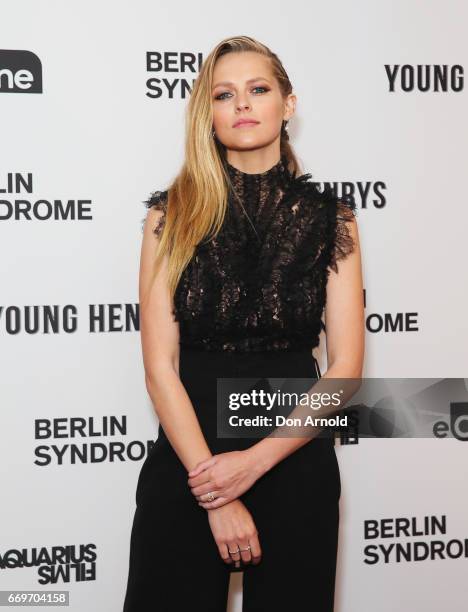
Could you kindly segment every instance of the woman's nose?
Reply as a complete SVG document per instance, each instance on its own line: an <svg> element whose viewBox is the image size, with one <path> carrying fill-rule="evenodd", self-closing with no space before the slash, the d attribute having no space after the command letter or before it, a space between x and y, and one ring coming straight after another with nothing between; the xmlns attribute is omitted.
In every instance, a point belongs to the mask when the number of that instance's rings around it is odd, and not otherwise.
<svg viewBox="0 0 468 612"><path fill-rule="evenodd" d="M249 108L249 104L246 102L242 102L244 103L238 103L237 108L239 110L243 110Z"/></svg>

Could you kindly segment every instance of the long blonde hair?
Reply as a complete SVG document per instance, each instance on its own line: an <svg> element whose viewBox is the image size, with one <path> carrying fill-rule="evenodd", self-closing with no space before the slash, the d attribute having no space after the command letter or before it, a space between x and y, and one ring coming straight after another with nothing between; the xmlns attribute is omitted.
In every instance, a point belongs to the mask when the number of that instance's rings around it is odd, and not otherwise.
<svg viewBox="0 0 468 612"><path fill-rule="evenodd" d="M184 269L192 257L197 244L206 238L210 239L216 236L221 229L227 208L230 180L223 163L226 158L225 146L212 135L213 125L212 81L214 68L218 59L227 53L253 51L270 58L273 76L276 78L284 98L292 92L291 82L279 58L267 46L248 36L237 36L221 40L205 59L194 85L186 111L185 140L185 161L179 173L168 188L167 213L155 257L153 279L165 254L168 254L168 286L172 299ZM286 158L289 171L296 175L301 169L288 139L288 135L283 122L280 141L280 154Z"/></svg>

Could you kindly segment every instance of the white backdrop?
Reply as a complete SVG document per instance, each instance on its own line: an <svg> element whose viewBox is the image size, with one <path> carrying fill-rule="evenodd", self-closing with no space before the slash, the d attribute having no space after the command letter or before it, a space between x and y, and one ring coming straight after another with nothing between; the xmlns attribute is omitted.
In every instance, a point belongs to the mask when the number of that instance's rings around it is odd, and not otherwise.
<svg viewBox="0 0 468 612"><path fill-rule="evenodd" d="M468 375L465 258L468 215L465 191L468 128L464 72L468 49L466 34L468 6L455 0L375 2L371 0L285 3L276 1L179 3L72 0L68 2L18 0L2 2L0 70L0 229L1 269L0 332L2 497L0 551L0 589L70 590L70 611L119 611L122 606L127 577L129 541L137 477L149 442L157 437L157 420L145 389L136 311L141 222L146 212L142 203L152 190L165 188L182 162L185 98L182 81L191 86L197 73L179 70L181 53L206 56L218 41L230 35L249 34L271 47L282 60L298 97L297 114L290 127L291 140L305 169L318 181L337 182L338 192L348 184L355 190L364 263L367 324L365 377L463 377ZM458 440L369 440L336 448L342 477L341 518L336 600L337 612L386 612L397 608L414 612L464 611L468 547L466 451ZM366 540L365 521L414 517L419 527L426 516L446 520L446 532ZM396 549L418 541L422 550L436 540L466 547L459 558L428 557L417 561L397 560ZM446 91L405 86L419 65L453 73ZM41 203L29 217L14 214L17 200L70 203L71 217L45 218L49 205ZM147 53L174 53L175 72L147 71ZM241 574L231 580L230 612L241 611ZM411 323L398 329L379 327L379 321L400 319ZM59 546L73 549L57 563L47 557ZM103 422L116 416L123 429L104 431ZM32 83L37 83L42 71L43 93L28 93ZM41 422L55 419L57 429L50 436ZM393 91L386 70L399 66ZM85 419L86 428L71 433L77 418ZM323 374L326 363L322 340L318 355ZM376 545L377 563L373 563L367 547ZM89 452L86 462L72 454L76 450ZM31 567L31 558L42 551L43 557ZM77 564L80 548L89 551ZM29 192L17 179L31 182Z"/></svg>

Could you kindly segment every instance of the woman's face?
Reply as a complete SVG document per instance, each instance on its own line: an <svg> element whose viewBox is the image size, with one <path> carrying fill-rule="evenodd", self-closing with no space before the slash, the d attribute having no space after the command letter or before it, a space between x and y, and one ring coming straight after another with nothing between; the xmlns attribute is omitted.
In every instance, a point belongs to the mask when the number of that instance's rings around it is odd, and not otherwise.
<svg viewBox="0 0 468 612"><path fill-rule="evenodd" d="M249 51L228 53L217 60L214 68L212 93L213 105L213 126L218 140L229 149L240 151L266 147L280 138L282 120L288 120L294 111L296 99L292 93L284 100L280 90L279 85L272 73L270 59L258 53ZM249 120L253 123L238 124L238 120Z"/></svg>

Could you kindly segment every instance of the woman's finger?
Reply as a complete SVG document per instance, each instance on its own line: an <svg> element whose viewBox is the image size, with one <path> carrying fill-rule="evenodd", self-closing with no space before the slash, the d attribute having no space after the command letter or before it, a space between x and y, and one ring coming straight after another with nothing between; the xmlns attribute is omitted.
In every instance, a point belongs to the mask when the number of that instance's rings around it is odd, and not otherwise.
<svg viewBox="0 0 468 612"><path fill-rule="evenodd" d="M258 538L258 534L250 538L249 542L251 547L252 561L252 565L256 565L260 562L262 554L260 543Z"/></svg>
<svg viewBox="0 0 468 612"><path fill-rule="evenodd" d="M203 461L198 464L194 469L189 472L188 473L189 477L191 477L197 475L203 471L205 469L215 464L217 460L215 456L214 456L209 459Z"/></svg>
<svg viewBox="0 0 468 612"><path fill-rule="evenodd" d="M220 493L222 492L215 490L210 490L209 492L202 494L196 496L196 499L201 502L206 503L212 503L221 496ZM212 497L208 494L211 493Z"/></svg>
<svg viewBox="0 0 468 612"><path fill-rule="evenodd" d="M214 483L211 481L209 481L201 485L191 488L191 491L194 496L198 497L202 497L206 498L206 495L211 492L215 494L219 491L214 487Z"/></svg>
<svg viewBox="0 0 468 612"><path fill-rule="evenodd" d="M232 564L233 562L231 556L228 551L228 547L227 544L219 544L218 548L220 555L224 562L228 564Z"/></svg>
<svg viewBox="0 0 468 612"><path fill-rule="evenodd" d="M252 557L251 550L251 545L249 544L249 540L245 539L238 541L241 556L242 562L247 564L251 562Z"/></svg>
<svg viewBox="0 0 468 612"><path fill-rule="evenodd" d="M233 540L233 541L228 542L228 551L237 569L240 565L241 556L237 542L237 541Z"/></svg>
<svg viewBox="0 0 468 612"><path fill-rule="evenodd" d="M198 502L199 505L205 509L209 510L210 509L215 509L220 507L231 501L232 501L232 499L224 497L221 496L212 502Z"/></svg>
<svg viewBox="0 0 468 612"><path fill-rule="evenodd" d="M211 472L207 470L194 477L189 479L188 485L192 490L197 489L197 493L202 491L202 487L210 483L211 481Z"/></svg>

